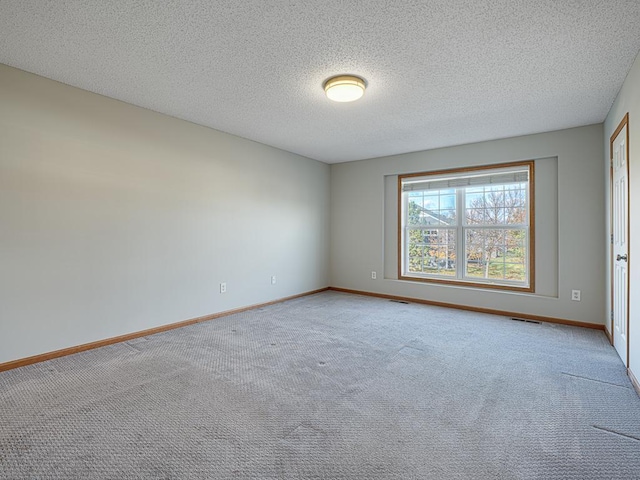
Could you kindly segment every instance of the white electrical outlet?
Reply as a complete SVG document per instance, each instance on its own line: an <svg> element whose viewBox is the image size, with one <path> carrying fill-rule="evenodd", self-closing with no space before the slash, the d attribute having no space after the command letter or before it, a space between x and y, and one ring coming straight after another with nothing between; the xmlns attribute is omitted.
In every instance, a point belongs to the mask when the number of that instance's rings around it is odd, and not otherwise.
<svg viewBox="0 0 640 480"><path fill-rule="evenodd" d="M372 279L376 279L377 277L377 273L374 271L371 272L371 277Z"/></svg>
<svg viewBox="0 0 640 480"><path fill-rule="evenodd" d="M227 284L225 282L221 282L223 283L220 283L220 293L226 293L227 289Z"/></svg>
<svg viewBox="0 0 640 480"><path fill-rule="evenodd" d="M274 285L276 284L276 276L271 276L271 284Z"/></svg>
<svg viewBox="0 0 640 480"><path fill-rule="evenodd" d="M581 291L579 290L572 290L571 297L572 300L575 301L581 301Z"/></svg>

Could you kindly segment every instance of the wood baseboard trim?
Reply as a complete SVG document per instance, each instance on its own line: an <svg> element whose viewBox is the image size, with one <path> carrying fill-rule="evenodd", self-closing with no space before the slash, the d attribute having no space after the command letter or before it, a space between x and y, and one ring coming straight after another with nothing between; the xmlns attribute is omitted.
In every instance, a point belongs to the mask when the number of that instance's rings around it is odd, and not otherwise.
<svg viewBox="0 0 640 480"><path fill-rule="evenodd" d="M627 373L630 380L638 395L640 396L640 383L633 373L630 368L627 368Z"/></svg>
<svg viewBox="0 0 640 480"><path fill-rule="evenodd" d="M491 309L441 302L400 296L361 291L329 286L329 290L346 293L360 295L375 297L386 299L404 301L414 303L443 307L489 314L533 320L550 323L560 324L600 330L605 330L604 325L595 324L551 317L548 317L522 313Z"/></svg>
<svg viewBox="0 0 640 480"><path fill-rule="evenodd" d="M207 315L131 333L58 350L11 361L0 364L0 372L9 370L77 353L110 345L183 327L255 309L326 291L329 287L324 288L298 294L263 303L248 306Z"/></svg>

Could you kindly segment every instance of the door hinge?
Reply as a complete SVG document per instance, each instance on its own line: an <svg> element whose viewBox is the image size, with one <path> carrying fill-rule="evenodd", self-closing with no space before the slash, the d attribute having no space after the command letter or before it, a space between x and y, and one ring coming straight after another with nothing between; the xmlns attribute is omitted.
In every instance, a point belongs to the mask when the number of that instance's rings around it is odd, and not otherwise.
<svg viewBox="0 0 640 480"><path fill-rule="evenodd" d="M610 320L613 321L614 319L614 312L615 311L611 310L610 315Z"/></svg>
<svg viewBox="0 0 640 480"><path fill-rule="evenodd" d="M612 232L610 236L611 238L611 243L613 246L614 242L614 235Z"/></svg>

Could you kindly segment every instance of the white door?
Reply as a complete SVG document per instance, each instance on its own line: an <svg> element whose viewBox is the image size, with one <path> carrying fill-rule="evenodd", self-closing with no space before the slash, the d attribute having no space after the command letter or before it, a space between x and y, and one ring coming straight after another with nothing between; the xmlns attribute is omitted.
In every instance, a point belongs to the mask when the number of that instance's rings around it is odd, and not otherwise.
<svg viewBox="0 0 640 480"><path fill-rule="evenodd" d="M611 149L612 157L612 242L612 280L613 284L612 297L613 343L624 364L628 367L628 280L629 276L628 265L628 217L628 155L627 116L612 139Z"/></svg>

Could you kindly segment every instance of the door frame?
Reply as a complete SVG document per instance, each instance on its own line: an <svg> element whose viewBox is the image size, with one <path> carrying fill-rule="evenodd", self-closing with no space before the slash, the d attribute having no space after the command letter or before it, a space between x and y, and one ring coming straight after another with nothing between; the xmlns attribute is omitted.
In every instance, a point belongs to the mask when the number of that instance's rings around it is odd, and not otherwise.
<svg viewBox="0 0 640 480"><path fill-rule="evenodd" d="M610 305L611 309L610 318L610 341L613 346L615 337L614 330L613 308L614 296L614 283L613 232L613 147L614 141L626 125L626 150L627 202L627 236L626 240L628 247L627 258L627 278L626 333L627 331L626 340L627 344L626 353L625 365L628 369L629 363L629 329L630 321L629 317L630 289L630 284L629 280L631 263L630 241L630 209L629 166L630 161L629 152L629 113L627 112L610 138L610 167L609 171L610 181L610 222L609 235L611 239L609 243L610 251L610 276L611 288Z"/></svg>

